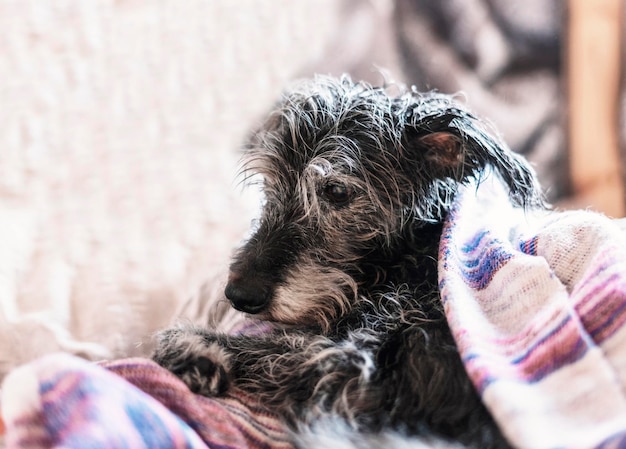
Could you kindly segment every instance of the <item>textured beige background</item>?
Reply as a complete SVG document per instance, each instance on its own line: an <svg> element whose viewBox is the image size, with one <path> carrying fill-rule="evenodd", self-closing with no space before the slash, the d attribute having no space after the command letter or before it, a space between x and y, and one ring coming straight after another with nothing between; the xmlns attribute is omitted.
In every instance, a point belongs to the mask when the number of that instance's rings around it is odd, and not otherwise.
<svg viewBox="0 0 626 449"><path fill-rule="evenodd" d="M253 196L243 196L234 181L238 146L245 134L271 103L286 82L319 59L336 25L336 0L161 0L0 0L0 372L45 352L66 350L93 358L125 356L145 352L148 346L140 344L156 329L167 324L180 311L194 319L205 307L197 300L202 283L225 268L232 246L242 238L256 206ZM208 289L219 290L219 281ZM197 301L183 307L189 298Z"/></svg>

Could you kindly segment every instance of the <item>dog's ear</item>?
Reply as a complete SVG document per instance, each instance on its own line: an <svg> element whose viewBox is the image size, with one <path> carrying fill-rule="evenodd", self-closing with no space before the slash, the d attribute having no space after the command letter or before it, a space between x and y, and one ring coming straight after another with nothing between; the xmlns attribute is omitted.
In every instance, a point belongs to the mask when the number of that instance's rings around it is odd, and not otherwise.
<svg viewBox="0 0 626 449"><path fill-rule="evenodd" d="M500 176L508 188L510 197L514 204L525 207L545 206L543 195L534 171L525 158L511 151L502 140L488 130L485 124L452 100L449 96L438 94L430 94L426 96L413 95L414 102L407 105L403 112L404 129L402 138L403 160L409 160L413 162L411 170L415 170L420 182L429 178L432 185L431 194L447 196L439 202L447 201L450 195L450 189L473 178L479 181L489 167Z"/></svg>

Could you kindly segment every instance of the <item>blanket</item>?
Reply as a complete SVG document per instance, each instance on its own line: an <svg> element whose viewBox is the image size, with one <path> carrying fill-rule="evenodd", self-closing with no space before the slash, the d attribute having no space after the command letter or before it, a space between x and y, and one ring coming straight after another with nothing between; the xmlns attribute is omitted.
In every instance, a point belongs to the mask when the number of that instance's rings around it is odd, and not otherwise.
<svg viewBox="0 0 626 449"><path fill-rule="evenodd" d="M501 185L493 182L476 193L466 189L458 198L444 230L439 255L440 289L447 316L468 373L504 432L515 446L525 448L557 448L626 447L626 245L622 229L606 217L587 211L553 212L531 212L512 208Z"/></svg>
<svg viewBox="0 0 626 449"><path fill-rule="evenodd" d="M496 182L484 182L478 190L474 185L461 191L447 220L440 245L439 264L440 289L445 310L468 373L511 444L520 448L605 448L626 447L626 242L621 228L606 217L586 211L566 212L526 211L512 207L502 186ZM213 399L195 396L175 377L146 359L126 359L94 365L67 355L51 355L16 369L4 380L1 398L6 444L8 448L91 447L292 448L290 437L281 422L243 393L234 391L226 398Z"/></svg>
<svg viewBox="0 0 626 449"><path fill-rule="evenodd" d="M5 443L7 448L131 448L135 449L182 448L266 448L287 449L292 447L287 434L279 419L266 411L243 393L234 391L226 398L214 399L195 395L174 375L147 359L131 358L108 362L97 365L67 354L51 354L12 371L3 384L2 412L6 425Z"/></svg>

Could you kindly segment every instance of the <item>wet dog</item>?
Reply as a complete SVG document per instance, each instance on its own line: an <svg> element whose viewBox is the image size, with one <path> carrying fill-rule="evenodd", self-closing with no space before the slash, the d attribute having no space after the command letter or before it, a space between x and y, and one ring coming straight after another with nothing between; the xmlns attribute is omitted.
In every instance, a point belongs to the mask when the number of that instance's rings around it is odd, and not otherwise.
<svg viewBox="0 0 626 449"><path fill-rule="evenodd" d="M407 435L429 435L480 448L509 447L466 374L447 323L438 291L437 265L438 247L444 220L459 186L472 180L480 180L488 170L507 184L512 202L522 207L542 207L542 196L533 171L524 159L510 151L485 125L451 97L436 93L422 94L407 88L393 96L386 87L375 87L343 78L317 77L287 92L258 132L250 139L244 173L261 176L264 199L262 214L250 238L234 255L225 294L234 308L277 324L272 332L260 336L226 335L195 327L182 326L161 332L153 358L182 378L193 391L205 395L221 395L231 387L248 391L297 430L329 416L340 417L351 429L372 435L391 429Z"/></svg>

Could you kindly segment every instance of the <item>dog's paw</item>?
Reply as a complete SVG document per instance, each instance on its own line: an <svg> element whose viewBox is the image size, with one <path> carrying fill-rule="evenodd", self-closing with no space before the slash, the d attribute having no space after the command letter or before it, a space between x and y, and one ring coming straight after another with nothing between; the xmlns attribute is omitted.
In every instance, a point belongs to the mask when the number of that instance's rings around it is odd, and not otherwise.
<svg viewBox="0 0 626 449"><path fill-rule="evenodd" d="M188 387L192 392L206 396L220 396L229 388L229 357L225 349L221 347L212 335L199 333L193 329L178 328L167 330L157 334L157 344L152 356L153 360L179 377Z"/></svg>

